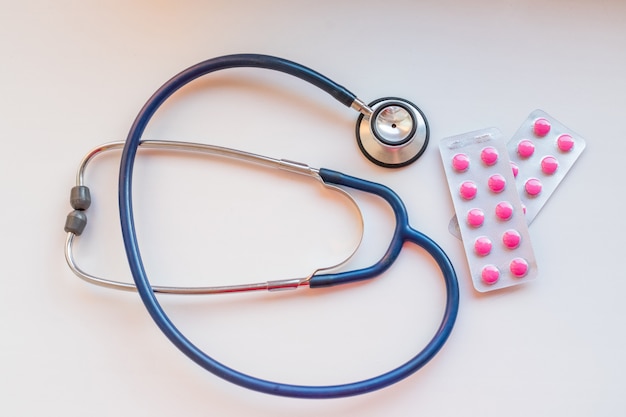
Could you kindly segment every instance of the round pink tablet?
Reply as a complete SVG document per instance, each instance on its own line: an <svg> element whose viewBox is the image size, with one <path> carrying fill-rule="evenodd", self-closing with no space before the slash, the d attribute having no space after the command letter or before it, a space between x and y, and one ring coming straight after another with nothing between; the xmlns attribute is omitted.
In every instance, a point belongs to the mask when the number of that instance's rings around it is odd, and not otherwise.
<svg viewBox="0 0 626 417"><path fill-rule="evenodd" d="M541 166L542 172L543 172L548 175L550 175L554 173L557 169L559 164L556 158L552 156L545 156L541 161Z"/></svg>
<svg viewBox="0 0 626 417"><path fill-rule="evenodd" d="M540 137L542 137L546 136L549 132L551 128L550 122L544 118L538 118L534 123L533 130L536 135Z"/></svg>
<svg viewBox="0 0 626 417"><path fill-rule="evenodd" d="M524 139L519 142L517 147L517 151L520 156L524 158L528 158L533 155L535 148L534 144L530 140L526 139Z"/></svg>
<svg viewBox="0 0 626 417"><path fill-rule="evenodd" d="M499 156L497 151L494 147L489 146L482 149L481 154L481 159L486 165L490 166L494 165L497 161Z"/></svg>
<svg viewBox="0 0 626 417"><path fill-rule="evenodd" d="M503 191L506 185L506 181L504 177L502 175L498 174L493 174L495 175L490 176L488 180L488 186L491 191L497 193L499 193Z"/></svg>
<svg viewBox="0 0 626 417"><path fill-rule="evenodd" d="M541 193L542 188L542 184L541 181L535 178L531 178L526 181L525 186L525 190L527 194L531 196L535 196Z"/></svg>
<svg viewBox="0 0 626 417"><path fill-rule="evenodd" d="M469 181L465 181L460 185L459 192L462 198L466 200L470 200L474 198L475 197L477 192L477 188L476 184L472 181L467 180Z"/></svg>
<svg viewBox="0 0 626 417"><path fill-rule="evenodd" d="M521 240L521 235L516 230L510 229L512 230L508 230L503 234L502 239L503 244L509 249L513 249L517 248L520 244Z"/></svg>
<svg viewBox="0 0 626 417"><path fill-rule="evenodd" d="M455 170L459 172L464 172L468 169L469 165L469 157L465 154L460 153L455 155L454 155L452 159L452 165Z"/></svg>
<svg viewBox="0 0 626 417"><path fill-rule="evenodd" d="M481 236L476 239L474 243L474 248L476 253L481 256L485 256L489 254L490 253L492 248L492 244L491 240L487 237L485 236Z"/></svg>
<svg viewBox="0 0 626 417"><path fill-rule="evenodd" d="M557 140L557 145L560 151L567 152L572 149L574 145L574 141L571 135L567 134L562 134L564 135L559 136Z"/></svg>
<svg viewBox="0 0 626 417"><path fill-rule="evenodd" d="M529 266L526 260L522 258L516 258L511 261L509 266L511 273L515 276L519 278L524 277L528 272Z"/></svg>
<svg viewBox="0 0 626 417"><path fill-rule="evenodd" d="M495 283L498 281L500 274L498 268L493 265L487 265L482 269L481 276L483 282L490 285Z"/></svg>
<svg viewBox="0 0 626 417"><path fill-rule="evenodd" d="M519 173L519 168L514 162L510 162L512 170L515 179L517 177Z"/></svg>
<svg viewBox="0 0 626 417"><path fill-rule="evenodd" d="M484 214L482 210L475 208L474 209L470 209L467 215L467 221L470 226L475 227L479 227L483 224L484 220Z"/></svg>
<svg viewBox="0 0 626 417"><path fill-rule="evenodd" d="M512 217L513 213L513 206L507 201L502 201L496 205L495 212L497 217L502 220L508 220Z"/></svg>

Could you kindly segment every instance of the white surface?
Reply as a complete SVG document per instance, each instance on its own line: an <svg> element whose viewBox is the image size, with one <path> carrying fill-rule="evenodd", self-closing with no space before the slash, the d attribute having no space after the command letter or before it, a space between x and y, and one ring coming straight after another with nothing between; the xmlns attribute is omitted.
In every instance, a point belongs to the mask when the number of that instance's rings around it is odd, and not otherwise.
<svg viewBox="0 0 626 417"><path fill-rule="evenodd" d="M1 90L2 261L0 386L2 415L52 415L405 416L409 415L466 416L613 416L626 409L623 387L626 348L623 257L625 232L622 163L626 148L623 118L626 107L626 5L621 1L329 2L260 1L96 2L4 1L0 12ZM391 186L406 202L413 224L442 244L460 274L461 306L455 330L442 351L420 372L388 389L355 398L321 401L278 398L238 388L205 372L177 351L152 323L136 295L93 288L74 277L64 263L62 228L78 161L87 150L105 141L124 139L137 112L151 93L176 72L205 58L236 52L268 53L295 60L328 75L367 101L390 94L410 98L429 118L432 140L493 125L511 136L532 109L542 108L587 139L587 149L530 229L541 273L538 280L510 291L481 295L472 290L460 242L446 231L452 210L436 145L432 144L418 163L395 172L375 167L360 155L352 135L355 115L312 87L284 75L256 70L234 70L203 79L173 97L149 126L148 137L203 141L337 169ZM254 278L310 272L299 266L342 256L357 231L349 203L295 178L262 170L228 176L229 165L197 158L149 156L138 161L136 200L139 232L148 270L154 278L179 280L192 274L232 282L239 276ZM373 375L406 360L427 340L440 318L443 293L439 276L420 251L408 248L388 274L370 282L337 289L185 300L163 300L175 320L215 357L243 371L288 383L338 383ZM83 265L108 276L129 277L116 221L116 157L103 158L88 175L94 198L89 227L79 249ZM368 224L363 248L349 266L360 266L379 256L390 229L389 209L375 200L360 197ZM328 238L293 233L303 227L314 234L334 213Z"/></svg>

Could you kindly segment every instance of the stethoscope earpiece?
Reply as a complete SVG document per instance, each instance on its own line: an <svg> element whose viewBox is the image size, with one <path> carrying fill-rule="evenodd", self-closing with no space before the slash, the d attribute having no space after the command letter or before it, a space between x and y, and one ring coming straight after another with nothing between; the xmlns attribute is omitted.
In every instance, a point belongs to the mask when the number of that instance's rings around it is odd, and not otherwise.
<svg viewBox="0 0 626 417"><path fill-rule="evenodd" d="M410 164L419 158L427 148L429 137L429 128L426 118L420 109L408 100L391 97L378 99L370 104L371 113L362 113L357 120L356 129L356 136L359 147L365 156L372 162L380 166L388 168L399 168Z"/></svg>

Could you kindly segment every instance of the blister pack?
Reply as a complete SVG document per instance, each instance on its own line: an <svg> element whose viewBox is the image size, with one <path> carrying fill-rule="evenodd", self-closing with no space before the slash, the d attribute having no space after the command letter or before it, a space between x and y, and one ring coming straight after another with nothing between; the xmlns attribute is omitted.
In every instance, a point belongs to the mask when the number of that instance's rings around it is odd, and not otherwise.
<svg viewBox="0 0 626 417"><path fill-rule="evenodd" d="M456 214L460 220L459 226L473 284L477 291L484 292L519 284L537 277L537 266L529 235L523 208L517 189L506 146L499 130L492 128L446 138L440 141L440 151Z"/></svg>
<svg viewBox="0 0 626 417"><path fill-rule="evenodd" d="M535 110L528 117L507 144L507 148L519 195L526 212L526 220L529 226L541 209L580 156L586 145L585 140L581 137L542 110ZM449 230L456 238L461 238L458 220L455 216L449 223Z"/></svg>
<svg viewBox="0 0 626 417"><path fill-rule="evenodd" d="M541 110L534 110L506 145L510 156L520 198L525 206L527 223L531 223L572 167L586 146L584 139Z"/></svg>

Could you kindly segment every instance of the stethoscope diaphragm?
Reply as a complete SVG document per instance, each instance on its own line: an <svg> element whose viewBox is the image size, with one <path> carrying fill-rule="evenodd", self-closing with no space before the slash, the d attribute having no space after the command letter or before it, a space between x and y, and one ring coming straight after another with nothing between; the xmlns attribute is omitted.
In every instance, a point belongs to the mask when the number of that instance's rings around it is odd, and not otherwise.
<svg viewBox="0 0 626 417"><path fill-rule="evenodd" d="M426 118L419 108L407 100L398 98L381 98L369 104L372 114L361 114L357 120L356 131L357 142L361 150L370 161L380 166L391 168L402 167L412 163L420 157L426 149L429 138L429 128Z"/></svg>

